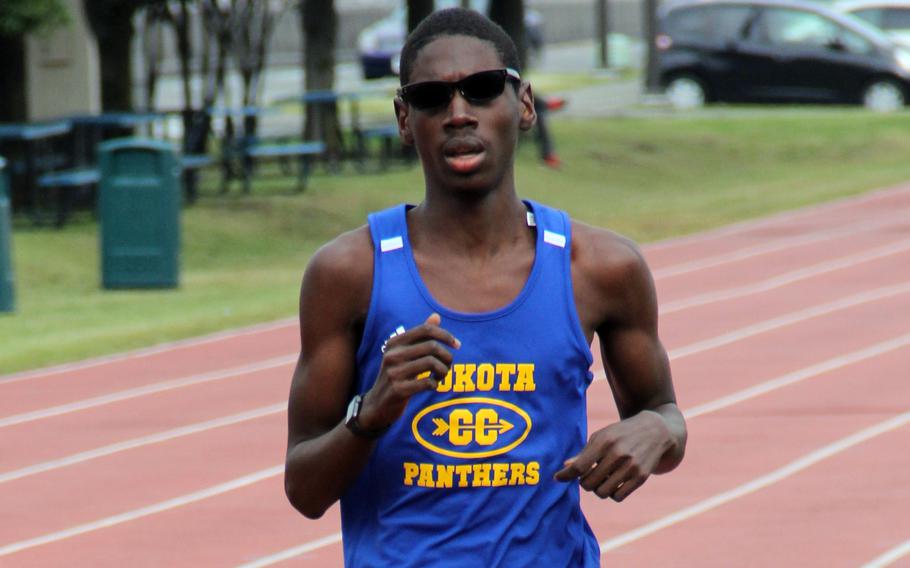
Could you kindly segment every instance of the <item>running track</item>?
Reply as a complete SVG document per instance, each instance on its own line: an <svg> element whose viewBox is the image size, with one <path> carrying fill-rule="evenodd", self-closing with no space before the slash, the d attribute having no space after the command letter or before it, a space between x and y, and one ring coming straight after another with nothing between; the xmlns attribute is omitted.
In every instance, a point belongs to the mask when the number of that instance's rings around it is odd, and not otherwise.
<svg viewBox="0 0 910 568"><path fill-rule="evenodd" d="M654 478L623 504L584 498L586 514L600 540L605 565L708 567L855 567L910 566L910 232L910 185L645 247L661 300L661 334L670 352L680 406L687 415L690 432L688 457L674 474ZM0 378L0 566L341 566L338 507L318 521L307 521L288 506L282 490L286 395L298 344L296 323L290 320L107 358ZM616 419L607 382L597 379L589 391L592 430Z"/></svg>

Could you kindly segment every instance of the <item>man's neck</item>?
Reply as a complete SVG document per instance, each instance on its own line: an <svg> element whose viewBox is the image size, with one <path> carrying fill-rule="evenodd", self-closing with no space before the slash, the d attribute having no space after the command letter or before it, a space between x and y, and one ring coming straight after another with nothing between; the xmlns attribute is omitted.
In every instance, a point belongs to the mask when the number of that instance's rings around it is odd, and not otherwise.
<svg viewBox="0 0 910 568"><path fill-rule="evenodd" d="M530 234L527 224L527 208L513 191L498 191L483 195L471 195L428 192L424 201L410 212L408 218L410 235L413 245L418 246L424 243L431 244L434 249L445 247L449 252L476 255L493 255L504 246Z"/></svg>

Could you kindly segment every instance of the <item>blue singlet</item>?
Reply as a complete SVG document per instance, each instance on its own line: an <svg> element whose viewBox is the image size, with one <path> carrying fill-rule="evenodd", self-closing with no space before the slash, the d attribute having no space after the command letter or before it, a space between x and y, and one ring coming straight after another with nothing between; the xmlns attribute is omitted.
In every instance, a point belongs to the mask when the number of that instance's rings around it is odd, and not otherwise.
<svg viewBox="0 0 910 568"><path fill-rule="evenodd" d="M508 306L487 313L458 313L435 302L418 273L408 238L405 205L370 215L369 224L375 248L372 296L362 342L357 353L357 388L362 394L370 389L379 371L385 340L423 322L433 311L441 314L443 326L462 342L450 372L435 392L422 392L411 399L402 418L379 440L365 469L341 499L345 564L351 567L455 566L460 567L599 566L599 546L579 507L579 484L553 481L564 460L580 451L586 440L586 390L590 382L592 357L578 320L571 283L569 219L565 213L526 201L537 229L535 262L523 290Z"/></svg>

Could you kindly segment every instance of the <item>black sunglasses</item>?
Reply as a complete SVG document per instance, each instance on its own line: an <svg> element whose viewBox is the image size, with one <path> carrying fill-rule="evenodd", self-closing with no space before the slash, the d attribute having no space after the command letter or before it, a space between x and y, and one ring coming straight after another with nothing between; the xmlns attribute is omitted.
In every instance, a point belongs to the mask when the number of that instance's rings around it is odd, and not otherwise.
<svg viewBox="0 0 910 568"><path fill-rule="evenodd" d="M398 96L405 102L419 110L428 110L446 106L453 98L456 90L469 102L473 104L482 103L494 99L503 93L507 78L520 83L520 75L515 69L509 68L500 69L478 72L453 82L441 81L430 81L407 84L398 89Z"/></svg>

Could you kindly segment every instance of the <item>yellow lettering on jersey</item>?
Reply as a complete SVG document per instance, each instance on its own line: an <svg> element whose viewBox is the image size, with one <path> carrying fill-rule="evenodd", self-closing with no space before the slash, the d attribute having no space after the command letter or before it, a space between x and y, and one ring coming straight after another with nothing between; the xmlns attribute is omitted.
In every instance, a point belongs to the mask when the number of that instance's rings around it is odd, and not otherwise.
<svg viewBox="0 0 910 568"><path fill-rule="evenodd" d="M459 478L458 483L458 487L468 487L469 485L468 479L471 473L472 469L471 465L455 465L455 471Z"/></svg>
<svg viewBox="0 0 910 568"><path fill-rule="evenodd" d="M469 410L461 408L452 411L449 417L449 440L453 445L464 446L471 443L473 436L473 415Z"/></svg>
<svg viewBox="0 0 910 568"><path fill-rule="evenodd" d="M506 392L511 390L512 375L514 375L516 371L516 364L509 364L499 363L495 365L496 374L500 375L499 391Z"/></svg>
<svg viewBox="0 0 910 568"><path fill-rule="evenodd" d="M511 474L509 480L509 485L525 485L525 479L524 475L525 471L525 464L518 462L510 464Z"/></svg>
<svg viewBox="0 0 910 568"><path fill-rule="evenodd" d="M455 379L453 387L453 392L475 392L475 385L472 378L477 366L474 364L456 364L452 366L455 373Z"/></svg>
<svg viewBox="0 0 910 568"><path fill-rule="evenodd" d="M533 391L537 389L534 380L534 364L526 363L528 364L518 364L518 376L514 386L514 391Z"/></svg>
<svg viewBox="0 0 910 568"><path fill-rule="evenodd" d="M453 479L456 466L450 465L436 464L436 488L453 488Z"/></svg>
<svg viewBox="0 0 910 568"><path fill-rule="evenodd" d="M492 463L493 474L492 485L494 487L506 486L508 481L507 475L510 469L509 464L503 463Z"/></svg>
<svg viewBox="0 0 910 568"><path fill-rule="evenodd" d="M479 391L487 392L492 390L495 382L495 370L493 365L488 363L484 363L479 365L477 369L476 386Z"/></svg>
<svg viewBox="0 0 910 568"><path fill-rule="evenodd" d="M433 469L434 469L432 464L420 463L420 473L417 485L421 487L435 487L435 484L433 480Z"/></svg>
<svg viewBox="0 0 910 568"><path fill-rule="evenodd" d="M537 462L530 462L527 464L526 475L526 485L537 485L539 482L539 470L540 464Z"/></svg>
<svg viewBox="0 0 910 568"><path fill-rule="evenodd" d="M478 487L482 486L487 487L491 485L490 477L491 465L488 463L472 464L473 476L472 487Z"/></svg>
<svg viewBox="0 0 910 568"><path fill-rule="evenodd" d="M446 489L476 487L497 487L523 485L538 485L540 478L538 462L519 463L480 463L455 465L405 462L403 485L434 489Z"/></svg>
<svg viewBox="0 0 910 568"><path fill-rule="evenodd" d="M485 408L478 411L476 416L477 424L475 435L475 439L479 445L486 446L494 444L497 440L501 427L499 417L496 411L490 408ZM504 421L510 430L512 425Z"/></svg>
<svg viewBox="0 0 910 568"><path fill-rule="evenodd" d="M419 471L419 466L415 463L411 463L407 462L403 464L405 472L404 480L404 484L409 486L414 484L414 479L417 475Z"/></svg>
<svg viewBox="0 0 910 568"><path fill-rule="evenodd" d="M450 368L444 379L438 383L436 390L438 392L450 392L452 389L452 371Z"/></svg>

